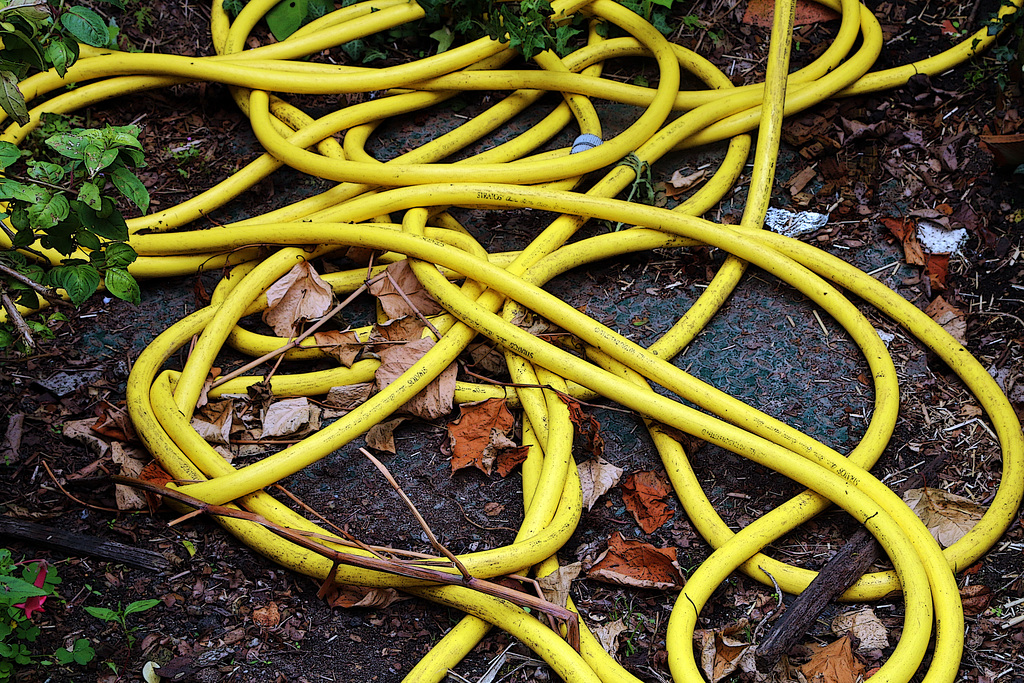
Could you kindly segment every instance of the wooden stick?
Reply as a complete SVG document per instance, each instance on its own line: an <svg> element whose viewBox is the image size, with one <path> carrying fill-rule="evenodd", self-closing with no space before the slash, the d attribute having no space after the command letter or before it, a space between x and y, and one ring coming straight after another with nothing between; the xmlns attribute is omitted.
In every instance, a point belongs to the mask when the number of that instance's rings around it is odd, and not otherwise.
<svg viewBox="0 0 1024 683"><path fill-rule="evenodd" d="M882 553L882 549L867 530L861 527L819 572L817 576L782 615L764 640L757 646L755 656L758 671L767 672L800 640L825 608L859 579ZM920 472L908 478L896 491L900 496L906 491L923 485L940 471L947 456L944 450L924 466Z"/></svg>
<svg viewBox="0 0 1024 683"><path fill-rule="evenodd" d="M0 516L0 535L55 549L71 554L95 557L112 562L121 563L156 572L169 570L171 566L170 562L158 552L138 548L88 535L70 532L48 526Z"/></svg>

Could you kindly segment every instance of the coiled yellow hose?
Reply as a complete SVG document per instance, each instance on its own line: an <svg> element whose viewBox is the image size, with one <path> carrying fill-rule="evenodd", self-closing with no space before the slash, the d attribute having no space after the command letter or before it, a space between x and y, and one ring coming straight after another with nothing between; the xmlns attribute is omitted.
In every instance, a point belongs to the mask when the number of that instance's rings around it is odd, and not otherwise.
<svg viewBox="0 0 1024 683"><path fill-rule="evenodd" d="M896 87L915 73L938 73L970 57L993 41L984 29L938 56L888 71L868 73L882 48L882 32L872 12L855 0L825 1L843 15L835 40L813 64L788 74L794 0L777 0L765 84L736 87L706 59L671 43L646 22L611 0L561 0L553 3L556 22L578 12L592 19L587 45L562 59L549 52L535 58L537 69L505 68L515 56L500 42L483 39L426 59L388 68L343 67L299 60L328 48L418 19L424 11L408 0L371 0L333 12L274 45L244 50L251 29L278 0L251 0L233 23L217 0L210 23L217 55L200 58L87 49L63 79L49 71L20 84L29 101L60 91L31 110L27 126L10 125L0 139L20 143L46 113L73 111L117 96L197 80L227 84L266 152L231 177L181 205L129 221L137 278L192 273L202 267L235 266L219 284L209 306L172 325L140 355L128 380L127 405L141 440L186 493L212 503L232 503L294 529L327 533L262 491L349 442L392 414L453 362L474 338L486 335L502 349L515 384L609 398L643 415L678 496L695 526L716 550L691 576L674 608L667 635L671 673L677 682L700 680L691 640L699 609L734 568L798 594L815 573L759 554L761 549L834 502L870 529L891 557L895 571L868 574L843 597L870 601L900 589L906 598L904 636L873 680L906 683L918 672L935 631L934 650L924 681L942 683L955 680L963 647L963 616L954 574L989 549L1009 525L1024 495L1024 441L1016 415L994 381L970 354L918 309L861 271L811 246L760 229L769 204L783 116L830 98ZM226 462L189 424L203 384L225 343L258 357L289 341L246 331L237 322L267 307L265 290L298 262L352 246L386 252L381 262L407 257L420 282L447 311L432 322L441 335L434 347L401 377L335 423L274 455L240 469ZM841 325L862 351L874 380L874 411L864 437L846 456L685 373L670 362L705 327L739 281L749 262L797 288ZM1003 480L985 516L963 539L942 551L913 513L868 471L887 446L899 413L896 371L874 328L836 287L845 288L901 325L956 371L984 408L1002 450ZM523 466L524 521L513 543L459 557L474 577L552 572L582 513L568 408L550 390L457 384L456 401L502 396L523 408L528 459ZM730 255L697 303L646 350L541 289L559 273L629 253L701 244L716 246ZM335 574L341 583L397 587L468 614L405 678L409 681L438 681L495 625L510 632L543 657L565 681L635 682L584 628L579 653L533 616L509 603L472 590L343 566ZM734 534L702 493L681 445L661 425L699 436L790 477L810 489ZM641 163L653 163L670 151L729 138L729 150L711 180L673 211L614 200L636 178L634 168L615 164L631 153ZM429 107L465 90L507 90L507 96L457 129L384 164L372 158L364 145L383 120ZM285 165L336 182L329 190L261 216L202 231L186 227ZM491 255L445 212L451 206L544 210L558 216L520 252ZM221 519L221 524L247 544L284 566L322 579L332 562L245 520ZM641 115L621 132L586 151L540 150L568 126L602 138L602 125L592 97L643 107ZM378 362L365 359L348 368L272 377L271 388L277 395L322 395L332 387L371 380ZM538 124L504 144L456 163L444 160L498 129L549 92L560 92L564 101ZM760 126L747 206L739 227L700 219L735 186L751 147L749 132ZM531 335L512 323L524 309L554 320L580 340L586 361ZM314 119L280 95L379 92L383 95ZM603 62L625 56L651 58L659 71L654 89L603 79ZM635 227L569 243L580 227L594 217ZM363 270L325 276L337 293L355 292L368 274ZM162 369L167 359L195 337L195 345L181 372ZM233 378L210 394L239 393L263 376ZM286 354L296 361L324 356L310 339ZM630 37L604 39L596 29L598 21L617 25ZM708 90L680 91L683 70L705 82ZM701 410L653 392L650 381L662 385ZM575 190L586 175L612 166L582 193ZM1020 0L1000 12L1017 12Z"/></svg>

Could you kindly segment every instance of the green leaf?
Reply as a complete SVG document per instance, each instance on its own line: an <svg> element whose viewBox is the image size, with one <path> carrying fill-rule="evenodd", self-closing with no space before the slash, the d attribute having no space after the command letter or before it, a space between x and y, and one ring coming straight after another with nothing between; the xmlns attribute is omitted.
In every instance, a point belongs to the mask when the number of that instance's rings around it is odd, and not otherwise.
<svg viewBox="0 0 1024 683"><path fill-rule="evenodd" d="M15 29L16 30L5 31L3 37L3 45L5 56L15 61L24 63L41 70L46 68L42 47L34 36L28 33Z"/></svg>
<svg viewBox="0 0 1024 683"><path fill-rule="evenodd" d="M51 270L51 276L58 278L59 284L68 294L75 306L79 306L96 291L101 280L98 270L90 264L60 265ZM95 608L85 607L88 612L99 619L118 621L114 613L104 608ZM91 610L103 610L114 617L110 620Z"/></svg>
<svg viewBox="0 0 1024 683"><path fill-rule="evenodd" d="M12 143L5 141L0 141L0 168L5 169L19 160L21 155L20 150L17 146Z"/></svg>
<svg viewBox="0 0 1024 683"><path fill-rule="evenodd" d="M440 53L447 51L451 46L454 40L454 33L446 27L442 27L429 34L429 37L435 40L438 44L437 52Z"/></svg>
<svg viewBox="0 0 1024 683"><path fill-rule="evenodd" d="M135 250L128 244L124 242L114 242L106 245L104 252L107 266L113 268L123 268L135 261L137 257Z"/></svg>
<svg viewBox="0 0 1024 683"><path fill-rule="evenodd" d="M52 194L46 201L28 206L28 214L35 228L44 230L56 225L69 216L70 207L67 198L61 193Z"/></svg>
<svg viewBox="0 0 1024 683"><path fill-rule="evenodd" d="M279 41L286 39L301 26L308 13L308 0L283 0L271 10L264 17L274 37Z"/></svg>
<svg viewBox="0 0 1024 683"><path fill-rule="evenodd" d="M141 304L139 285L133 276L124 268L108 268L104 275L105 288L113 295L121 299L137 305ZM130 610L135 603L131 603L128 608ZM137 609L133 611L144 611L141 609ZM151 605L143 609L149 609ZM126 614L131 613L126 611Z"/></svg>
<svg viewBox="0 0 1024 683"><path fill-rule="evenodd" d="M12 605L23 602L30 597L47 595L47 591L36 587L31 583L15 577L0 575L0 605Z"/></svg>
<svg viewBox="0 0 1024 683"><path fill-rule="evenodd" d="M65 648L62 647L55 651L54 656L55 660L62 665L67 665L74 661L74 655Z"/></svg>
<svg viewBox="0 0 1024 683"><path fill-rule="evenodd" d="M133 613L146 611L156 606L162 602L158 599L148 599L146 600L134 601L127 606L125 610L125 616Z"/></svg>
<svg viewBox="0 0 1024 683"><path fill-rule="evenodd" d="M44 56L47 62L51 64L59 76L63 77L66 73L68 68L78 59L79 53L79 48L77 42L65 36L60 36L50 42L45 51Z"/></svg>
<svg viewBox="0 0 1024 683"><path fill-rule="evenodd" d="M86 146L84 152L84 159L87 171L91 178L114 162L118 154L118 150L103 147L99 144L91 143Z"/></svg>
<svg viewBox="0 0 1024 683"><path fill-rule="evenodd" d="M144 215L147 211L151 200L148 191L142 181L131 171L122 165L116 165L111 172L111 178L115 186L122 194L136 205Z"/></svg>
<svg viewBox="0 0 1024 683"><path fill-rule="evenodd" d="M13 72L0 70L0 107L13 119L23 126L29 122L28 110L24 98L17 85L17 78Z"/></svg>
<svg viewBox="0 0 1024 683"><path fill-rule="evenodd" d="M11 0L2 8L0 8L0 14L18 16L33 24L39 23L47 19L50 15L49 9L46 3L40 0Z"/></svg>
<svg viewBox="0 0 1024 683"><path fill-rule="evenodd" d="M60 154L68 158L76 160L83 160L85 156L85 151L88 146L94 143L98 136L87 134L85 131L79 130L53 135L45 140L46 145Z"/></svg>
<svg viewBox="0 0 1024 683"><path fill-rule="evenodd" d="M73 653L75 662L80 665L85 665L94 659L96 653L89 640L85 638L80 638L75 641L73 648Z"/></svg>
<svg viewBox="0 0 1024 683"><path fill-rule="evenodd" d="M30 178L52 184L59 184L63 179L66 172L65 168L57 164L41 161L30 160L27 165L27 173Z"/></svg>
<svg viewBox="0 0 1024 683"><path fill-rule="evenodd" d="M73 7L61 15L60 20L61 25L78 41L94 47L108 47L110 43L110 35L107 24L99 14L92 10L84 7Z"/></svg>
<svg viewBox="0 0 1024 683"><path fill-rule="evenodd" d="M93 233L85 229L81 229L74 235L79 246L90 251L95 251L102 250L102 244L99 238Z"/></svg>
<svg viewBox="0 0 1024 683"><path fill-rule="evenodd" d="M100 194L100 188L93 182L84 182L81 187L78 194L77 199L92 208L98 211L102 209L102 202Z"/></svg>
<svg viewBox="0 0 1024 683"><path fill-rule="evenodd" d="M102 197L102 208L98 211L80 202L74 202L76 214L82 225L86 227L99 236L112 241L125 241L128 237L128 229L125 220L109 197Z"/></svg>

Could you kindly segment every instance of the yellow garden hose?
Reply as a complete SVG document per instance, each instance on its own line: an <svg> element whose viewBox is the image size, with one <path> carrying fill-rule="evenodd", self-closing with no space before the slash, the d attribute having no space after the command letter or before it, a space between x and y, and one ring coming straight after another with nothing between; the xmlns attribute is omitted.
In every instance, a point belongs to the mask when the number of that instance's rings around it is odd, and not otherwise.
<svg viewBox="0 0 1024 683"><path fill-rule="evenodd" d="M384 68L339 66L309 59L326 49L418 20L425 12L409 0L371 0L331 12L278 43L246 50L252 30L278 0L251 0L233 22L217 0L210 21L216 55L202 58L86 49L64 78L43 72L20 83L28 101L39 100L25 126L10 124L0 139L20 144L49 112L69 112L120 96L197 80L227 84L265 151L235 174L182 204L127 221L138 259L129 270L140 279L231 266L207 306L170 326L137 358L127 385L128 409L142 442L176 481L170 487L210 503L234 505L301 532L330 533L264 492L274 483L314 463L393 415L477 339L490 338L503 353L513 386L457 382L456 402L498 397L523 410L523 520L512 543L459 556L474 578L552 573L583 512L580 479L572 456L573 426L563 396L608 398L642 415L685 512L715 552L691 574L676 603L667 630L670 671L677 683L701 679L691 640L700 610L720 583L737 567L759 581L799 594L816 573L761 554L764 547L835 503L871 530L891 559L894 570L864 575L843 598L872 601L900 590L906 602L901 640L872 680L905 683L917 676L930 646L935 649L923 681L951 683L958 673L965 629L955 574L985 553L1009 526L1024 496L1024 441L1016 414L985 368L926 315L873 278L824 251L761 229L770 204L783 117L829 99L897 87L916 73L940 73L992 44L986 29L922 62L870 73L884 43L878 19L857 0L824 0L843 16L833 43L806 67L789 73L794 0L777 0L764 84L736 86L708 60L665 39L653 26L612 0L559 0L552 4L556 23L578 14L588 21L587 43L562 58L548 51L523 65L505 43L483 38L427 58ZM423 333L434 345L400 377L338 420L293 445L241 468L230 464L189 423L211 369L226 345L258 358L290 341L244 329L239 321L267 308L266 290L296 264L351 247L381 253L372 267L324 275L336 294L353 293L388 263L406 258L419 281L444 310ZM874 405L865 434L845 454L692 376L671 362L707 325L742 278L751 263L797 289L845 330L870 369ZM952 368L980 403L1000 444L1002 481L984 516L960 541L942 550L912 511L869 472L888 445L900 412L896 366L874 328L842 289L894 320ZM645 348L542 289L557 275L629 253L712 245L729 255L696 303L654 343ZM565 682L635 682L583 625L578 652L536 616L509 602L460 585L445 585L342 564L333 575L341 583L398 588L467 614L407 675L406 681L437 682L495 625L535 650ZM681 444L665 426L694 435L792 478L809 489L734 533L703 493ZM728 149L709 181L673 210L622 201L641 169L672 151L729 139ZM457 128L386 162L374 158L367 145L383 122L442 103L461 92L500 92L495 102ZM329 189L259 216L203 230L191 225L284 166L334 182ZM517 252L490 253L450 214L449 207L546 211L555 218ZM332 561L244 519L218 519L228 531L275 562L322 580L332 571ZM334 387L372 381L380 361L364 358L351 366L272 376L269 387L276 396L322 396ZM736 187L758 129L747 203L739 226L702 219ZM552 92L561 100L533 125L487 150L466 154ZM287 99L290 94L375 93L363 101L314 118ZM658 72L652 88L607 78L608 61L625 57L650 60ZM527 311L551 320L572 335L571 351L536 337L514 323ZM635 119L611 133L595 99L638 107ZM209 392L210 397L243 393L265 376L256 372L229 380ZM311 337L285 353L294 362L327 357ZM579 229L594 219L629 228L578 240ZM192 349L180 370L165 368L170 358L189 343ZM706 84L706 90L680 90L684 72ZM567 130L580 137L569 149L552 143ZM358 556L365 551L322 540L323 545ZM1001 17L1018 10L1021 0L1000 8ZM626 37L603 37L612 24ZM55 264L61 255L36 248Z"/></svg>

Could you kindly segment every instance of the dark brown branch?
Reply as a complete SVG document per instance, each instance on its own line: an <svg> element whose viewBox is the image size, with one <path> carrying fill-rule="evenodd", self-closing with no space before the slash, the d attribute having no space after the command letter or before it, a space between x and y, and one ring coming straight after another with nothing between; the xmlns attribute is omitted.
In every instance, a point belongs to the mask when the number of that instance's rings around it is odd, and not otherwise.
<svg viewBox="0 0 1024 683"><path fill-rule="evenodd" d="M756 648L756 663L759 671L767 672L801 639L825 608L858 580L882 554L882 550L868 531L861 527L819 572L817 576L786 610L764 640ZM900 496L906 491L923 485L940 471L947 456L947 452L941 452L918 473L908 478L896 491Z"/></svg>
<svg viewBox="0 0 1024 683"><path fill-rule="evenodd" d="M113 562L125 564L157 572L169 570L172 564L161 554L153 551L141 549L89 535L73 533L47 526L0 516L0 535L51 548L71 554L94 557Z"/></svg>

